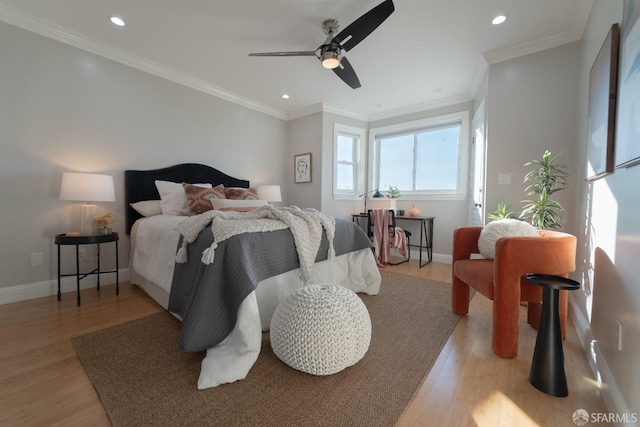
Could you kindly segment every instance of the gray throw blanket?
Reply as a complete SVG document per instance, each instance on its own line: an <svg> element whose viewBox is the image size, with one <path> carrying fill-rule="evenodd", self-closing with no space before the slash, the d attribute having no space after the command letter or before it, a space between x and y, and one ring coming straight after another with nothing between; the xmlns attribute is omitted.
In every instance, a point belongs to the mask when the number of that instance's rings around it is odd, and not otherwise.
<svg viewBox="0 0 640 427"><path fill-rule="evenodd" d="M210 227L207 227L192 244L188 244L187 263L176 263L168 310L181 316L183 325L180 337L180 347L186 351L200 351L217 345L230 333L236 323L238 307L250 293L254 291L260 281L299 268L299 262L293 236L289 229L267 232L239 234L219 243L212 263L208 265L201 262L202 252L211 246L214 240ZM335 236L333 243L336 256L371 247L372 243L363 231L355 224L345 219L336 218ZM329 250L329 242L324 232L315 261L326 261ZM181 238L177 248L183 247Z"/></svg>

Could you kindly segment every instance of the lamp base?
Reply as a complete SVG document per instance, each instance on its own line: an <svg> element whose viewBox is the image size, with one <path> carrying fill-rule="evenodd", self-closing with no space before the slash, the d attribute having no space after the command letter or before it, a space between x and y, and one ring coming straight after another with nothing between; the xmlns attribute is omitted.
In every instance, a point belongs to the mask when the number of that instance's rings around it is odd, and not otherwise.
<svg viewBox="0 0 640 427"><path fill-rule="evenodd" d="M93 235L93 225L92 227L93 218L96 214L98 210L98 205L87 205L81 205L80 226L80 231L81 235Z"/></svg>

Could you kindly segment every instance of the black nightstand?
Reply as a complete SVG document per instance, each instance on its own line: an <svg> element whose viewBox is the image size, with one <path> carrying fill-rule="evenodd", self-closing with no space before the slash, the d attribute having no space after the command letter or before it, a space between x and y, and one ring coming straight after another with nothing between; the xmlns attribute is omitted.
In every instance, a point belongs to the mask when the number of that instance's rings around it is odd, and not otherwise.
<svg viewBox="0 0 640 427"><path fill-rule="evenodd" d="M114 232L106 235L76 236L69 236L62 234L55 236L55 243L58 248L58 300L61 301L61 277L76 276L77 284L77 305L80 306L80 280L90 275L97 274L97 290L100 290L100 273L116 273L116 295L119 294L118 257L118 242L119 238L118 233ZM85 273L80 273L79 245L87 245L90 244L97 244L97 268L89 272ZM61 274L61 254L60 247L64 245L76 245L76 273L72 274ZM100 271L100 244L109 242L115 242L116 266L115 270Z"/></svg>

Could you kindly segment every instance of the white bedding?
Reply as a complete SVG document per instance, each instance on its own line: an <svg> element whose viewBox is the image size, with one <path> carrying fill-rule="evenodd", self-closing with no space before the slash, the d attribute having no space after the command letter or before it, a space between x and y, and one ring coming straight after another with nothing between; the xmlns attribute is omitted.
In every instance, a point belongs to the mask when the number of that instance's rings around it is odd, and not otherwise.
<svg viewBox="0 0 640 427"><path fill-rule="evenodd" d="M260 350L262 330L268 330L273 313L279 302L291 292L303 286L298 269L259 282L258 288L248 296L240 306L236 326L228 337L218 345L207 350L207 354L202 363L198 389L213 387L245 378L258 356ZM176 251L180 235L174 228L186 217L159 215L138 220L134 225L131 232L132 249L130 266L131 282L139 286L165 309L167 308L173 275ZM356 292L378 294L381 278L370 248L357 251L315 264L312 269L309 283L338 283Z"/></svg>

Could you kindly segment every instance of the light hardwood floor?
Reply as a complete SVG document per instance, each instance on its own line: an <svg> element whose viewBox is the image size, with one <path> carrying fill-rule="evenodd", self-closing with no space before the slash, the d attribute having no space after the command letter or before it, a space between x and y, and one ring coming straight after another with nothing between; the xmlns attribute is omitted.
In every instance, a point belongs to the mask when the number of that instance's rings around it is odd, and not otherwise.
<svg viewBox="0 0 640 427"><path fill-rule="evenodd" d="M82 307L76 307L75 294L65 294L59 303L54 296L0 306L0 426L108 426L109 422L100 402L75 353L69 338L146 316L162 309L136 287L123 283L120 287L120 295L116 298L114 286L103 286L99 292L94 289L82 290ZM570 396L563 398L554 398L536 390L528 382L528 374L537 332L521 321L519 356L514 359L500 359L491 350L491 302L478 295L471 300L470 314L461 318L437 361L400 420L397 426L575 426L571 418L576 409L582 408L590 412L607 412L573 327L568 328L568 336L564 345ZM387 268L391 271L448 282L452 279L450 265L433 263L421 269L414 262Z"/></svg>

